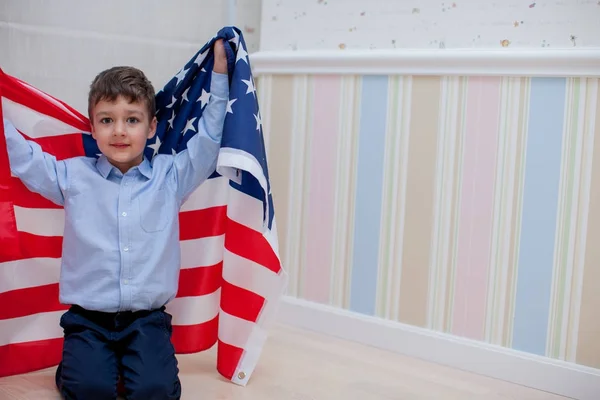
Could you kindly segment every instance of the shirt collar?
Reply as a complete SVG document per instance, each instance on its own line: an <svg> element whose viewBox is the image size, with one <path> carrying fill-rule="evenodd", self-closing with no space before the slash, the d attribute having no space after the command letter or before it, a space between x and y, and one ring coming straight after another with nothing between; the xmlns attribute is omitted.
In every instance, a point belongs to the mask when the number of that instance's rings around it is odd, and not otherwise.
<svg viewBox="0 0 600 400"><path fill-rule="evenodd" d="M112 165L104 155L100 155L97 161L96 165L99 172L105 180L109 175L112 170L118 171L118 169ZM144 156L142 163L133 168L137 168L142 175L149 179L151 178L152 174L152 169L150 164L146 157Z"/></svg>

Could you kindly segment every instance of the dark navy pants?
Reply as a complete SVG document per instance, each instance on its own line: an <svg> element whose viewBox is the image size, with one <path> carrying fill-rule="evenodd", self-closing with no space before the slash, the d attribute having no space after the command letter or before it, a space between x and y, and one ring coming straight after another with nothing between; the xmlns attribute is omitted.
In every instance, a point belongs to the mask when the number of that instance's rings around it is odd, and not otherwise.
<svg viewBox="0 0 600 400"><path fill-rule="evenodd" d="M164 307L158 310L115 313L104 313L85 310L77 306L73 306L61 317L60 324L64 331L63 358L56 372L56 384L64 399L106 400L117 398L117 383L121 378L125 388L125 395L128 400L158 400L179 399L181 395L181 387L178 375L178 365L171 339L171 315L164 311Z"/></svg>

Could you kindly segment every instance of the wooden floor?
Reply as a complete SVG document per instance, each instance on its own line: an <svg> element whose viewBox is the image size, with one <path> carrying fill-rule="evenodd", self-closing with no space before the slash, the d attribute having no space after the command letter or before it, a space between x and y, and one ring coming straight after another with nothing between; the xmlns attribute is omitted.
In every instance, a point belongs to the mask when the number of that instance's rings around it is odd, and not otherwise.
<svg viewBox="0 0 600 400"><path fill-rule="evenodd" d="M245 389L226 381L215 372L215 349L198 354L179 356L183 394L182 399L280 400L328 400L457 399L463 400L480 399L491 400L498 399L539 400L565 399L563 397L425 362L374 348L284 326L277 326L272 331L258 366ZM34 373L0 379L0 400L25 399L36 400L59 399L53 380L54 368Z"/></svg>

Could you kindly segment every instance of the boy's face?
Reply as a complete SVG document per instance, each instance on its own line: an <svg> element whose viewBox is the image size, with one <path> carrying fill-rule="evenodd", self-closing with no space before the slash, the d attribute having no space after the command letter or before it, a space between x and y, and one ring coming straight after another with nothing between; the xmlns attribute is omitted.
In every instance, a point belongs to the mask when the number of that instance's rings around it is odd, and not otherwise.
<svg viewBox="0 0 600 400"><path fill-rule="evenodd" d="M124 97L120 96L113 103L103 100L99 101L92 109L92 136L96 140L100 150L114 166L118 168L122 173L126 173L131 167L138 165L142 162L147 139L152 138L155 134L157 121L153 115L151 120L144 102L129 103Z"/></svg>

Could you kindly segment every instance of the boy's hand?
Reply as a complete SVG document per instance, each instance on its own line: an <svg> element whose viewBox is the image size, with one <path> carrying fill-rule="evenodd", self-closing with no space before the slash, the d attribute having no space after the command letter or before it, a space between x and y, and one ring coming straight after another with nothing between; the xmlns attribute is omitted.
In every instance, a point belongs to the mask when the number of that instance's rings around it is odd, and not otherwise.
<svg viewBox="0 0 600 400"><path fill-rule="evenodd" d="M227 60L225 51L222 39L218 39L214 44L214 57L215 55L214 67L213 69L215 73L227 74Z"/></svg>

